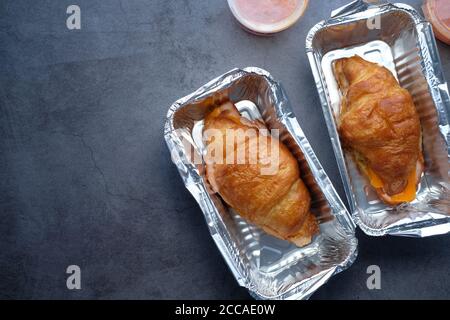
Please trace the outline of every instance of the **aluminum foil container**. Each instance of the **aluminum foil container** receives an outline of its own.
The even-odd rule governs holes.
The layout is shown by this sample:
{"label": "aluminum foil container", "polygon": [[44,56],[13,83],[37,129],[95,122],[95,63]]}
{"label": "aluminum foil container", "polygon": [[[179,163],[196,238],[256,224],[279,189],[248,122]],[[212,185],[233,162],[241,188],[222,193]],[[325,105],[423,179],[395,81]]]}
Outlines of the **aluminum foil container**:
{"label": "aluminum foil container", "polygon": [[[410,6],[403,4],[378,3],[374,5],[358,0],[334,11],[330,19],[320,22],[311,29],[306,40],[306,49],[316,84],[337,161],[353,217],[358,226],[367,234],[377,236],[388,234],[406,236],[423,237],[450,232],[449,140],[450,136],[449,118],[450,102],[448,87],[442,73],[440,61],[431,26]],[[340,95],[332,69],[332,63],[338,58],[359,55],[370,61],[379,63],[390,69],[397,78],[401,86],[411,93],[421,121],[423,141],[423,152],[425,160],[425,170],[420,181],[415,201],[397,206],[389,206],[380,201],[368,181],[358,170],[350,155],[341,148],[335,120],[339,113]]]}
{"label": "aluminum foil container", "polygon": [[[168,111],[164,135],[174,163],[177,167],[186,187],[197,201],[204,215],[212,237],[240,286],[246,287],[255,298],[264,299],[306,299],[333,275],[343,270],[352,264],[357,254],[357,240],[354,235],[355,225],[315,155],[292,111],[290,104],[281,85],[272,79],[269,73],[261,69],[252,67],[243,69],[235,69],[211,81],[193,93],[175,102]],[[280,139],[298,160],[303,180],[310,190],[312,199],[311,210],[316,216],[320,224],[320,233],[314,237],[310,245],[300,248],[288,242],[270,236],[254,225],[249,224],[222,201],[219,195],[213,193],[205,177],[205,169],[203,160],[204,148],[202,140],[203,119],[212,108],[227,100],[234,102],[242,115],[251,119],[262,119],[269,129],[278,129]]]}

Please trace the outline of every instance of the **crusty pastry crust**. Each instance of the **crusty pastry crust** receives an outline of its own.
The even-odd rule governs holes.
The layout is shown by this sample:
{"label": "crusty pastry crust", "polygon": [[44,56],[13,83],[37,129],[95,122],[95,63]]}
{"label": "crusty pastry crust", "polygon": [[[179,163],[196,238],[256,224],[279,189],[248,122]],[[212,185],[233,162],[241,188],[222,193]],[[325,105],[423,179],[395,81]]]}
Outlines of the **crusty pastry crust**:
{"label": "crusty pastry crust", "polygon": [[[316,219],[310,211],[310,194],[299,176],[298,163],[284,144],[269,135],[262,135],[260,131],[266,127],[258,121],[251,121],[241,116],[236,108],[231,102],[227,102],[214,110],[205,118],[204,135],[207,151],[205,158],[207,179],[215,192],[219,193],[223,200],[246,220],[257,225],[270,234],[279,238],[290,241],[301,247],[310,243],[313,235],[318,232],[318,225]],[[250,155],[251,152],[256,152],[257,160],[253,163],[247,158],[244,164],[226,160],[231,155],[227,153],[225,146],[231,140],[232,147],[236,155],[238,147],[245,149],[245,154]],[[261,153],[257,148],[259,139],[268,139],[268,143],[275,142],[278,149],[278,153],[270,152]],[[234,131],[253,129],[256,134],[240,141],[236,139],[228,140]],[[262,168],[277,161],[278,165],[277,170],[269,174],[262,174]],[[206,136],[210,129],[218,130],[224,139],[216,139]],[[213,152],[223,147],[222,162],[215,161]]]}
{"label": "crusty pastry crust", "polygon": [[364,173],[373,172],[381,181],[381,186],[377,186],[376,190],[381,199],[389,204],[396,204],[403,201],[394,200],[395,195],[402,193],[408,185],[411,174],[415,172],[416,186],[423,170],[423,158],[421,150],[421,128],[419,118],[411,96],[408,91],[402,88],[389,70],[375,63],[369,62],[358,56],[353,57],[339,59],[334,64],[334,72],[342,94],[341,108],[338,123],[338,128],[343,146],[352,152],[357,163]]}

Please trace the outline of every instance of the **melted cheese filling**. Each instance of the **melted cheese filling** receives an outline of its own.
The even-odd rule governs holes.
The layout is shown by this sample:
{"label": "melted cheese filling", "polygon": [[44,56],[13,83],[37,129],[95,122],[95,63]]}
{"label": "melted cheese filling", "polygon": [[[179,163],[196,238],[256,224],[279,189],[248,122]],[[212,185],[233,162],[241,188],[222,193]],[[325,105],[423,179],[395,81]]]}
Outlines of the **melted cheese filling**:
{"label": "melted cheese filling", "polygon": [[[387,195],[391,201],[396,203],[409,202],[414,200],[416,196],[416,169],[414,168],[409,175],[407,184],[404,190],[397,194],[391,196]],[[369,179],[370,184],[377,189],[383,188],[383,183],[379,176],[370,168],[367,166],[359,164],[363,170],[366,175]]]}

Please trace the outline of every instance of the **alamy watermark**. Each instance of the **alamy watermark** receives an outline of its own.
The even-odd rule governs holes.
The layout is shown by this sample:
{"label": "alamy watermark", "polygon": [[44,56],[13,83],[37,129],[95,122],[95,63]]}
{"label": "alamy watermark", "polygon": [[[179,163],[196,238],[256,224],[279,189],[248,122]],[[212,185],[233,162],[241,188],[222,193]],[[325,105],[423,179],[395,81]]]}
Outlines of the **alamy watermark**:
{"label": "alamy watermark", "polygon": [[66,281],[66,285],[69,290],[80,290],[81,288],[81,270],[79,266],[77,265],[69,265],[66,270],[66,273],[69,274],[69,275]]}
{"label": "alamy watermark", "polygon": [[379,266],[377,265],[371,265],[367,267],[366,273],[370,275],[366,281],[366,285],[369,290],[373,290],[375,289],[380,290],[381,288],[381,270]]}
{"label": "alamy watermark", "polygon": [[67,7],[66,12],[69,15],[66,20],[66,27],[70,30],[77,30],[81,29],[81,10],[79,6],[77,5],[71,5]]}
{"label": "alamy watermark", "polygon": [[[377,15],[375,16],[367,19],[366,25],[369,30],[375,30],[373,29],[380,30],[381,28],[381,17],[380,15]],[[379,3],[379,0],[364,0],[368,3],[375,4]]]}

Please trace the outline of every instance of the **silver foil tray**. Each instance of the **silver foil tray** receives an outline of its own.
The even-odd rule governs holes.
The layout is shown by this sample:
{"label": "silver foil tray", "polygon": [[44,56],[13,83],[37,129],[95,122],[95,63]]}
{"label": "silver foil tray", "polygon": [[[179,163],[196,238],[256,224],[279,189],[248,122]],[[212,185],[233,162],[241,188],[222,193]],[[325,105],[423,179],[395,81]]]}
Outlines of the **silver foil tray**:
{"label": "silver foil tray", "polygon": [[[338,165],[354,220],[366,234],[379,236],[387,234],[422,237],[450,232],[449,140],[450,136],[449,118],[450,102],[447,84],[442,73],[440,61],[431,27],[412,7],[402,4],[387,4],[371,5],[359,0],[333,12],[329,20],[320,22],[311,29],[306,39],[306,49],[318,91]],[[338,58],[359,55],[370,61],[384,65],[395,75],[401,86],[411,93],[421,120],[425,169],[418,188],[416,199],[412,202],[396,206],[389,206],[380,201],[366,178],[360,173],[352,159],[341,147],[335,121],[340,111],[340,95],[332,69],[332,63]]]}
{"label": "silver foil tray", "polygon": [[[357,254],[357,240],[354,235],[354,226],[353,221],[319,162],[293,114],[287,98],[280,84],[274,81],[267,71],[257,68],[246,68],[233,70],[211,81],[193,93],[175,102],[168,111],[164,135],[174,163],[177,167],[184,183],[198,203],[204,215],[212,237],[239,284],[247,288],[254,297],[262,299],[305,299],[332,276],[351,265]],[[202,140],[203,119],[212,108],[227,100],[234,102],[243,116],[252,119],[262,119],[269,129],[278,129],[280,139],[298,160],[303,180],[310,191],[312,199],[311,210],[316,216],[320,224],[320,234],[315,236],[311,244],[302,248],[268,235],[257,227],[246,222],[222,201],[219,195],[213,193],[206,179],[203,158],[204,147]]]}

